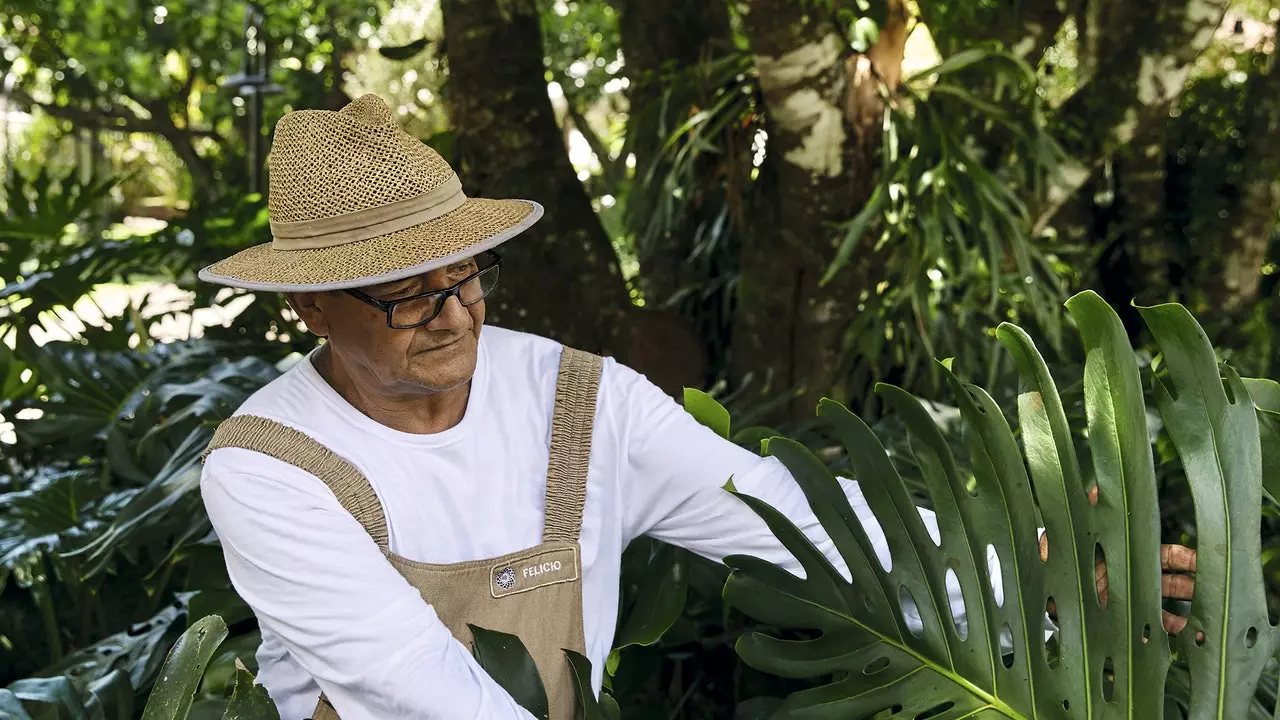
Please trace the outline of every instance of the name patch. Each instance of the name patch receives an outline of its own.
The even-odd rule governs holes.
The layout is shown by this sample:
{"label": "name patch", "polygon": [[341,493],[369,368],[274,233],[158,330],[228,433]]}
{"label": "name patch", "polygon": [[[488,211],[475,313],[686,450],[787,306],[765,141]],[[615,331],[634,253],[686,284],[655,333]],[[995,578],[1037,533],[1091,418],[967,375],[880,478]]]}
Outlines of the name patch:
{"label": "name patch", "polygon": [[498,598],[524,592],[548,585],[573,581],[579,579],[578,556],[576,547],[565,547],[533,553],[496,564],[491,568],[491,597]]}

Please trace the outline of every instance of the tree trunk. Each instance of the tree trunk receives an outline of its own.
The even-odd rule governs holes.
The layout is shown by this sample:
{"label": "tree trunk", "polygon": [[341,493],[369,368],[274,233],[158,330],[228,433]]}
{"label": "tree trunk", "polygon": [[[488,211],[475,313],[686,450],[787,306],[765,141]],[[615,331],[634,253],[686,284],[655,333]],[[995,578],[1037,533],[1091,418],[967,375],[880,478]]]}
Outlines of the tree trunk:
{"label": "tree trunk", "polygon": [[444,32],[449,71],[445,97],[456,136],[457,170],[470,196],[523,198],[541,203],[547,209],[544,218],[523,236],[502,247],[507,262],[500,291],[488,309],[493,322],[507,327],[541,334],[589,351],[622,354],[630,304],[615,253],[569,161],[547,92],[538,12],[534,0],[443,0]]}
{"label": "tree trunk", "polygon": [[875,86],[878,81],[893,87],[899,79],[908,18],[905,0],[889,0],[889,17],[880,29],[879,41],[864,55],[850,55],[838,26],[815,13],[797,13],[791,0],[754,0],[746,11],[743,24],[754,54],[769,120],[768,159],[776,178],[776,206],[785,223],[776,238],[754,234],[744,248],[733,353],[739,376],[753,374],[769,397],[795,392],[794,399],[775,417],[797,419],[811,417],[817,400],[829,394],[840,395],[843,334],[855,312],[862,292],[883,275],[883,269],[857,265],[824,287],[819,281],[832,260],[836,244],[832,224],[850,219],[870,196],[876,170],[883,105]]}
{"label": "tree trunk", "polygon": [[1059,182],[1052,186],[1037,212],[1033,234],[1037,234],[1051,222],[1054,214],[1090,178],[1093,168],[1154,123],[1163,122],[1170,104],[1180,95],[1196,59],[1209,44],[1226,11],[1228,0],[1166,0],[1156,3],[1112,3],[1102,12],[1088,14],[1087,38],[1081,44],[1087,55],[1080,61],[1090,77],[1051,119],[1050,129],[1070,159]]}
{"label": "tree trunk", "polygon": [[[1243,174],[1238,203],[1223,244],[1221,276],[1213,293],[1215,304],[1228,313],[1246,316],[1258,298],[1261,274],[1271,239],[1280,221],[1280,143],[1275,142],[1280,133],[1280,50],[1275,50],[1263,68],[1255,69],[1250,75],[1244,107],[1249,114],[1242,124],[1240,137]],[[1280,42],[1280,23],[1276,24],[1274,37]]]}
{"label": "tree trunk", "polygon": [[[669,133],[686,120],[692,108],[679,101],[667,105],[661,101],[674,72],[691,73],[702,63],[723,56],[733,50],[727,8],[721,1],[690,3],[679,0],[619,0],[619,27],[629,86],[627,94],[631,117],[628,123],[628,149],[635,155],[637,184],[650,175],[657,184],[668,174],[671,165],[662,158],[663,130]],[[640,267],[639,283],[649,305],[666,303],[679,290],[699,281],[688,260],[693,250],[695,230],[701,219],[695,209],[680,225],[655,238],[646,237],[636,245]],[[713,163],[705,160],[695,172],[708,194],[719,181]],[[716,88],[699,88],[699,96],[690,98],[696,107],[708,107]],[[637,207],[632,210],[640,224],[648,221],[649,208]],[[689,84],[687,76],[678,80]]]}
{"label": "tree trunk", "polygon": [[[698,155],[686,186],[693,191],[682,196],[682,214],[675,217],[656,204],[674,200],[664,181],[674,170],[664,146],[672,133],[694,113],[714,105],[719,86],[708,78],[711,61],[722,61],[735,52],[727,7],[722,0],[689,4],[678,0],[618,0],[619,26],[627,76],[629,112],[626,151],[635,156],[635,180],[627,198],[628,225],[636,229],[636,250],[640,268],[636,281],[648,309],[660,310],[665,319],[649,318],[646,325],[682,326],[688,350],[659,361],[653,341],[637,353],[653,357],[649,377],[682,378],[687,385],[707,387],[726,375],[732,319],[732,286],[721,281],[736,272],[741,234],[746,221],[736,209],[744,207],[750,187],[750,142],[756,126],[730,122],[711,141],[722,151]],[[715,250],[697,254],[698,244]]]}

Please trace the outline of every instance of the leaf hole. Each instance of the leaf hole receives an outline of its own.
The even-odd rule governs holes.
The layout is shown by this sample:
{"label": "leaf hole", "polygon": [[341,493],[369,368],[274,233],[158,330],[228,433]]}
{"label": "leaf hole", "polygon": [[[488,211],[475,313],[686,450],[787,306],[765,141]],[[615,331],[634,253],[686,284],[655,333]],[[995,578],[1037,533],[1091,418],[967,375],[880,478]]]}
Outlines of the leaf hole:
{"label": "leaf hole", "polygon": [[1099,542],[1095,542],[1095,597],[1100,608],[1104,610],[1108,607],[1109,596],[1107,585],[1099,585],[1107,576],[1107,569],[1105,551]]}
{"label": "leaf hole", "polygon": [[978,484],[976,476],[970,475],[965,485],[966,490],[971,497],[976,498],[979,496]]}
{"label": "leaf hole", "polygon": [[[1058,667],[1061,659],[1060,634],[1056,627],[1046,639],[1044,645],[1046,663],[1050,669],[1054,669]],[[1046,616],[1052,616],[1056,611],[1056,605],[1053,597],[1049,596],[1046,601]]]}
{"label": "leaf hole", "polygon": [[993,544],[988,544],[986,548],[988,579],[992,592],[994,600],[998,607],[1003,607],[1004,597],[1001,567],[999,556]]}
{"label": "leaf hole", "polygon": [[1142,642],[1145,644],[1150,641],[1151,629],[1151,624],[1147,622],[1144,626],[1142,636]]}
{"label": "leaf hole", "polygon": [[979,392],[970,388],[966,388],[972,401],[974,402],[975,408],[980,414],[984,415],[988,414],[982,400],[982,398]]}
{"label": "leaf hole", "polygon": [[1016,652],[1013,643],[1013,633],[1007,621],[1001,627],[999,639],[1003,666],[1007,669],[1013,668]]}
{"label": "leaf hole", "polygon": [[1069,700],[1065,699],[1062,702],[1064,710],[1068,710],[1070,709],[1070,705]]}
{"label": "leaf hole", "polygon": [[1235,392],[1231,384],[1227,378],[1221,378],[1223,389],[1227,397],[1228,403],[1232,405],[1236,404]]}
{"label": "leaf hole", "polygon": [[945,574],[944,581],[948,597],[955,599],[949,604],[952,620],[957,633],[961,640],[967,640],[968,630],[966,608],[957,575],[953,568],[948,568]]}
{"label": "leaf hole", "polygon": [[1156,381],[1165,391],[1169,395],[1170,399],[1176,402],[1179,396],[1177,387],[1172,381],[1171,376],[1163,364],[1163,358],[1161,357],[1160,367],[1156,367],[1153,362],[1153,377]]}
{"label": "leaf hole", "polygon": [[1204,645],[1205,639],[1203,632],[1197,632],[1194,639],[1195,644],[1197,647],[1201,647]]}
{"label": "leaf hole", "polygon": [[925,720],[939,716],[956,706],[954,701],[947,701],[934,706],[915,716],[915,720]]}
{"label": "leaf hole", "polygon": [[883,656],[873,661],[864,667],[863,671],[864,675],[873,675],[883,671],[888,668],[891,663],[890,659],[886,656]]}
{"label": "leaf hole", "polygon": [[918,606],[914,600],[913,596],[904,584],[900,588],[900,601],[904,619],[909,630],[914,637],[919,638],[923,636],[923,625],[920,616]]}
{"label": "leaf hole", "polygon": [[1103,700],[1108,703],[1113,702],[1115,685],[1115,674],[1114,665],[1111,657],[1106,657],[1102,671],[1102,692]]}
{"label": "leaf hole", "polygon": [[1258,632],[1256,627],[1250,627],[1247,632],[1245,638],[1245,646],[1248,648],[1253,648],[1256,643]]}
{"label": "leaf hole", "polygon": [[880,565],[886,573],[891,572],[893,568],[892,558],[886,541],[884,532],[876,517],[870,512],[857,518],[871,541]]}

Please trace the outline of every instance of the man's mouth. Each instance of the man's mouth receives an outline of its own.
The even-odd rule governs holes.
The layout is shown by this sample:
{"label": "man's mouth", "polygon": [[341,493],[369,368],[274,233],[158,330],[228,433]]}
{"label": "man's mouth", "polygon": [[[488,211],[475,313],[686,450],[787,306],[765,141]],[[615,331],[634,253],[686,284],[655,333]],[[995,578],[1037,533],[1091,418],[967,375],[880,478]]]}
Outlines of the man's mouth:
{"label": "man's mouth", "polygon": [[460,334],[448,342],[418,351],[421,353],[430,353],[450,348],[456,345],[464,338],[464,334]]}

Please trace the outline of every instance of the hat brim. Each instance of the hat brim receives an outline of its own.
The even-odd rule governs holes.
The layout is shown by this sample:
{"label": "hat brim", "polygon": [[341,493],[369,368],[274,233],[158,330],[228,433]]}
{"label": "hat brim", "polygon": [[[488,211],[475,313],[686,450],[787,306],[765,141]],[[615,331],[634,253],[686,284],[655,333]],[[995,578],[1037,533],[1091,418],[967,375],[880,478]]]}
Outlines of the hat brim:
{"label": "hat brim", "polygon": [[251,247],[201,270],[198,277],[208,282],[257,291],[310,292],[356,288],[409,278],[451,264],[497,246],[525,231],[543,216],[543,207],[534,201],[469,198],[460,207],[436,219],[382,236],[326,248],[299,250],[277,250],[269,243]]}

